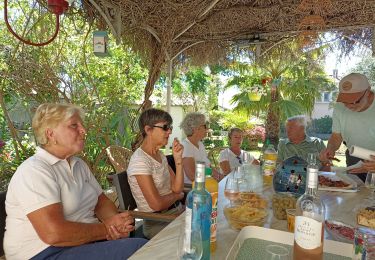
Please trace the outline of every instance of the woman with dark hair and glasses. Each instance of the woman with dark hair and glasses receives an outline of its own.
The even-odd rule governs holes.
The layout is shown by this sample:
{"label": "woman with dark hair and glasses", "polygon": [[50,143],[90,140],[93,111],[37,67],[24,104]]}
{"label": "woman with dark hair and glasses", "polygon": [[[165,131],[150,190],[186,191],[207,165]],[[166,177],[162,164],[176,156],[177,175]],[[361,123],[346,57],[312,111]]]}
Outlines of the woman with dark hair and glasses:
{"label": "woman with dark hair and glasses", "polygon": [[[168,164],[166,156],[159,150],[163,146],[167,145],[169,137],[172,132],[172,119],[169,113],[158,109],[148,109],[141,114],[138,122],[143,138],[141,146],[135,151],[130,160],[127,172],[131,190],[137,204],[137,208],[142,211],[149,212],[157,212],[167,214],[174,214],[183,211],[179,201],[183,198],[183,186],[182,157],[183,147],[176,138],[171,145],[176,166],[176,175]],[[157,221],[144,220],[143,227],[143,233],[148,238],[152,238],[169,223]]]}
{"label": "woman with dark hair and glasses", "polygon": [[[219,161],[221,170],[224,175],[226,175],[232,171],[237,167],[241,166],[244,161],[244,154],[248,152],[241,149],[241,147],[243,140],[243,131],[238,128],[232,128],[228,133],[230,147],[225,149],[220,152]],[[259,161],[253,158],[253,156],[249,155],[250,157],[246,159],[251,163],[258,165]]]}

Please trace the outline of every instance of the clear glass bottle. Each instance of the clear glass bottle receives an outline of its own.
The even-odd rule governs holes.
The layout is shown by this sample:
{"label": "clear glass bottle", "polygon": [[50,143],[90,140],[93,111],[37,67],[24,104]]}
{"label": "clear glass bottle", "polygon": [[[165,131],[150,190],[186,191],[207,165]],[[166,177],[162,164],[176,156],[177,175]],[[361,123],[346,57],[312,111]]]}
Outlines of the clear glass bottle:
{"label": "clear glass bottle", "polygon": [[294,260],[304,259],[305,260],[314,260],[323,259],[324,224],[325,208],[323,203],[317,195],[318,179],[318,166],[316,162],[316,155],[309,157],[309,163],[307,167],[307,186],[305,194],[298,199],[296,205],[296,211],[294,235]]}
{"label": "clear glass bottle", "polygon": [[[211,231],[210,233],[211,225],[212,199],[210,194],[205,188],[205,163],[197,161],[196,163],[195,180],[194,187],[188,194],[186,200],[186,208],[185,231],[189,232],[192,230],[201,230],[201,235],[203,250],[202,260],[210,260],[210,245]],[[191,237],[191,243],[193,244],[194,237]],[[189,223],[191,223],[190,226],[190,231],[189,228]]]}
{"label": "clear glass bottle", "polygon": [[268,144],[268,145],[264,151],[263,156],[263,179],[265,184],[271,184],[272,182],[273,175],[274,175],[276,170],[277,156],[277,152],[272,144]]}

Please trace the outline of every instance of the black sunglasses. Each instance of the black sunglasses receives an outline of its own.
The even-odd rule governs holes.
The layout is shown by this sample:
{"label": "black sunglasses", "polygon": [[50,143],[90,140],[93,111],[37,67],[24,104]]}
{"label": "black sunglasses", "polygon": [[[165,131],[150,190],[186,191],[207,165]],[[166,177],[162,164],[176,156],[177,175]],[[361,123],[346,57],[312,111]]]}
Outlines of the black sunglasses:
{"label": "black sunglasses", "polygon": [[359,104],[364,97],[367,92],[367,89],[362,95],[360,98],[355,101],[351,103],[343,103],[349,105],[354,105]]}
{"label": "black sunglasses", "polygon": [[166,124],[161,126],[155,125],[152,126],[155,127],[156,127],[161,129],[165,131],[171,130],[172,131],[173,130],[173,126],[168,124]]}
{"label": "black sunglasses", "polygon": [[242,159],[238,156],[235,157],[238,159],[238,160],[241,165],[242,163]]}

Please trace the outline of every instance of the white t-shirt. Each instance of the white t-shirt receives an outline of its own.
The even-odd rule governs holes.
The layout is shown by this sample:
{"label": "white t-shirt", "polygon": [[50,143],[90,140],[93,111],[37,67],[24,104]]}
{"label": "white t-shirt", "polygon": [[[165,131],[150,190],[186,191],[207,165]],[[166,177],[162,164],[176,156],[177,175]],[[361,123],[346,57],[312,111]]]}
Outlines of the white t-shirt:
{"label": "white t-shirt", "polygon": [[[230,166],[230,170],[232,171],[237,167],[241,166],[244,161],[244,150],[241,150],[239,157],[241,160],[241,164],[237,157],[238,156],[229,149],[231,148],[226,148],[220,152],[219,159],[219,163],[223,162],[224,161],[228,161]],[[250,156],[249,161],[250,165],[254,159],[254,158],[251,154]]]}
{"label": "white t-shirt", "polygon": [[346,141],[347,147],[349,148],[354,145],[371,150],[375,150],[375,99],[370,107],[364,111],[360,112],[356,112],[352,111],[344,106],[341,102],[336,103],[333,113],[333,119],[332,132],[336,133],[340,133],[344,141]]}
{"label": "white t-shirt", "polygon": [[153,179],[156,188],[161,196],[163,196],[172,193],[170,175],[169,171],[168,164],[166,157],[159,151],[162,160],[161,164],[145,152],[139,147],[133,154],[130,160],[127,172],[129,184],[138,209],[145,212],[153,212],[153,211],[147,202],[141,190],[135,177],[135,175],[151,175]]}
{"label": "white t-shirt", "polygon": [[[198,144],[199,148],[198,148],[190,142],[188,138],[187,138],[182,141],[182,144],[184,148],[182,158],[194,158],[195,161],[198,161],[205,162],[206,166],[206,167],[210,167],[211,164],[208,158],[208,156],[204,146],[202,142],[198,142]],[[185,173],[184,174],[184,183],[192,184],[191,180],[187,177]]]}
{"label": "white t-shirt", "polygon": [[20,165],[11,180],[8,189],[5,203],[7,216],[6,221],[6,229],[4,237],[4,246],[5,254],[7,259],[29,259],[50,246],[42,241],[38,236],[27,216],[30,213],[52,204],[58,203],[62,203],[64,218],[70,221],[88,223],[96,223],[100,221],[94,216],[94,210],[98,200],[98,196],[103,192],[100,186],[84,161],[76,157],[71,157],[71,167],[67,160],[60,159],[49,153],[45,150],[38,147],[35,154]]}

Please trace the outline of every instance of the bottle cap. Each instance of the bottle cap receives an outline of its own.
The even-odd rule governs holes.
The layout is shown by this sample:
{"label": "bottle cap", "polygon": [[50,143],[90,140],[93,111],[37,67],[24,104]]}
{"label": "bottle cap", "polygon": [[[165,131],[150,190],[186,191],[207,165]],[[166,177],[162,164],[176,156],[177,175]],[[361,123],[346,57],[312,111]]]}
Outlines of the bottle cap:
{"label": "bottle cap", "polygon": [[195,182],[204,182],[205,180],[205,169],[206,167],[204,162],[196,161],[196,167],[195,178]]}
{"label": "bottle cap", "polygon": [[209,167],[205,167],[205,175],[208,176],[212,176],[212,169]]}

